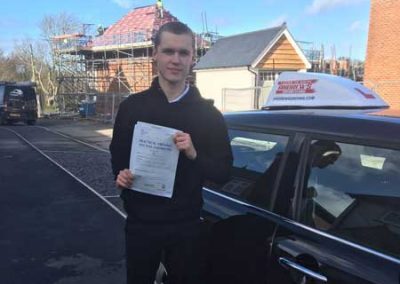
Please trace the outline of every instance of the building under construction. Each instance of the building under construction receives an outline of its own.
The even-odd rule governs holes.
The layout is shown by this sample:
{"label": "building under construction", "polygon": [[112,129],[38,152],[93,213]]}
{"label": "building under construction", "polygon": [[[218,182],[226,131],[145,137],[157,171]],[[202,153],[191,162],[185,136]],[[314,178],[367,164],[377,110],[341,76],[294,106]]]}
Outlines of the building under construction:
{"label": "building under construction", "polygon": [[[110,94],[115,100],[115,95],[119,95],[118,97],[143,90],[149,87],[157,71],[153,62],[153,38],[159,27],[165,23],[179,20],[158,4],[136,8],[130,12],[117,22],[106,29],[98,28],[96,37],[82,33],[61,35],[53,38],[53,53],[58,74],[59,94],[64,97],[72,97],[76,99],[79,95],[86,96],[97,95],[96,111],[111,114],[118,105],[118,101],[113,101],[111,110],[105,108],[110,108],[111,104],[106,102],[110,100]],[[210,46],[209,42],[199,35],[196,38],[197,54],[201,55]]]}
{"label": "building under construction", "polygon": [[[107,28],[98,27],[96,36],[87,30],[81,33],[59,35],[54,37],[52,41],[53,53],[58,76],[59,89],[58,94],[58,106],[61,111],[76,111],[78,105],[82,100],[96,97],[96,112],[112,120],[119,103],[126,95],[147,89],[157,72],[153,59],[153,39],[160,26],[170,21],[179,21],[171,13],[162,7],[162,1],[157,1],[158,4],[135,8],[114,24]],[[197,59],[203,55],[220,36],[216,33],[208,31],[206,16],[202,14],[203,22],[203,32],[195,37]],[[323,47],[321,51],[315,48],[311,43],[299,42],[303,51],[312,65],[312,71],[321,72],[323,60]],[[188,79],[194,81],[193,76]],[[236,54],[240,57],[244,54]]]}

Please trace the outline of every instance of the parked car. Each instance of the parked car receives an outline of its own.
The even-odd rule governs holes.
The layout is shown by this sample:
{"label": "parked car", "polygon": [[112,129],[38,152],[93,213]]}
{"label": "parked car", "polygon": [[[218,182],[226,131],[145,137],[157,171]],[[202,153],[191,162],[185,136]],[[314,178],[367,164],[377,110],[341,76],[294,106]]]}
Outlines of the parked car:
{"label": "parked car", "polygon": [[231,113],[224,114],[228,127],[234,159],[231,178],[228,183],[220,185],[209,182],[204,187],[204,219],[211,229],[208,260],[209,283],[371,283],[399,283],[400,267],[400,112],[390,110],[384,101],[374,92],[355,82],[330,75],[283,72],[270,93],[265,110]]}
{"label": "parked car", "polygon": [[36,95],[33,83],[29,82],[0,82],[0,124],[9,124],[21,121],[31,125],[35,124],[37,119],[37,106]]}

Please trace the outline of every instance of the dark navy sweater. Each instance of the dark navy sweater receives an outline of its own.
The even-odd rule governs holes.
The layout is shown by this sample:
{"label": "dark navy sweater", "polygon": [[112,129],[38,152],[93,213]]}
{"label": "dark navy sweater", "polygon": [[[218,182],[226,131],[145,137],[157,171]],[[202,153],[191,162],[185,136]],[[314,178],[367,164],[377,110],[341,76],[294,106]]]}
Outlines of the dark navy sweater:
{"label": "dark navy sweater", "polygon": [[129,168],[129,164],[133,131],[135,123],[140,121],[177,129],[190,134],[198,156],[194,161],[187,159],[184,153],[180,153],[175,180],[173,195],[171,199],[138,192],[127,189],[123,190],[121,195],[129,219],[138,221],[155,222],[166,222],[187,221],[199,219],[203,201],[201,189],[205,179],[220,183],[225,182],[229,177],[233,159],[226,127],[222,114],[213,106],[211,101],[203,99],[195,87],[190,87],[189,91],[180,101],[173,103],[169,103],[156,78],[149,89],[140,93],[132,95],[120,104],[114,127],[113,136],[110,146],[112,169],[116,177],[120,170]]}

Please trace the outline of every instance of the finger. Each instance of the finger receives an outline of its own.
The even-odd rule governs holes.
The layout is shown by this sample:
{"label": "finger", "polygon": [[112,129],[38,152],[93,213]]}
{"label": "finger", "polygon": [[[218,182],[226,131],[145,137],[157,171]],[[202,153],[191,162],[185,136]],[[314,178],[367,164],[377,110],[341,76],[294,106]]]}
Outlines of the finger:
{"label": "finger", "polygon": [[187,139],[185,136],[176,136],[174,140],[176,144],[176,142],[178,142],[183,141]]}
{"label": "finger", "polygon": [[121,177],[119,177],[116,181],[117,186],[122,187],[126,187],[126,181]]}
{"label": "finger", "polygon": [[124,186],[131,185],[133,181],[133,177],[132,173],[128,170],[122,170],[124,171],[120,171],[120,173],[117,177],[117,181],[118,185]]}
{"label": "finger", "polygon": [[178,142],[176,145],[178,149],[183,150],[181,149],[186,149],[190,147],[190,144],[186,142]]}
{"label": "finger", "polygon": [[188,142],[185,140],[177,140],[175,143],[176,146],[185,144],[186,143]]}
{"label": "finger", "polygon": [[134,176],[132,172],[131,171],[131,170],[126,169],[122,171],[120,171],[120,174],[118,174],[128,180],[133,180],[134,178]]}
{"label": "finger", "polygon": [[186,136],[177,137],[176,142],[185,142],[185,141],[189,143],[191,143],[191,137],[188,135],[184,135]]}
{"label": "finger", "polygon": [[132,171],[128,169],[124,169],[124,170],[120,172],[126,176],[133,176],[133,172]]}
{"label": "finger", "polygon": [[134,176],[130,173],[124,173],[122,174],[121,175],[121,179],[122,177],[125,181],[129,182],[132,182],[134,178]]}
{"label": "finger", "polygon": [[118,187],[126,188],[130,188],[132,186],[132,182],[130,182],[121,178],[116,180],[118,181],[116,182]]}
{"label": "finger", "polygon": [[118,180],[124,183],[128,182],[129,181],[129,177],[123,174],[120,174],[118,178]]}
{"label": "finger", "polygon": [[187,139],[189,138],[190,140],[190,135],[187,133],[181,132],[176,134],[175,133],[175,138],[178,139]]}

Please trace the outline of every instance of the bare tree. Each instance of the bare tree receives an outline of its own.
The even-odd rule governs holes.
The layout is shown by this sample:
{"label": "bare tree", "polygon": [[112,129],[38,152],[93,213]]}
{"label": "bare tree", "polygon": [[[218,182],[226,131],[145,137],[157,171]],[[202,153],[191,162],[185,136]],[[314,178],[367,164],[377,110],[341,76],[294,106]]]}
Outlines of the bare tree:
{"label": "bare tree", "polygon": [[48,81],[47,91],[49,95],[48,101],[54,100],[58,94],[61,80],[62,76],[61,71],[58,64],[58,60],[55,47],[56,42],[54,37],[70,34],[82,32],[81,30],[83,26],[81,22],[78,18],[73,15],[69,14],[65,12],[62,12],[56,15],[46,15],[41,21],[39,25],[41,31],[41,35],[44,40],[47,44],[48,55],[46,59],[48,63],[47,81]]}
{"label": "bare tree", "polygon": [[21,59],[13,53],[9,55],[5,55],[1,49],[0,51],[0,81],[26,81],[31,79],[31,74],[29,68],[28,69],[23,60],[19,60]]}
{"label": "bare tree", "polygon": [[79,32],[82,26],[79,20],[73,15],[64,12],[54,15],[47,15],[40,21],[39,26],[41,33],[41,39],[22,39],[14,43],[14,49],[10,55],[6,55],[0,49],[0,80],[5,81],[24,81],[31,80],[37,84],[38,93],[41,97],[41,102],[46,101],[47,105],[54,100],[58,93],[59,86],[58,77],[57,62],[53,47],[53,40],[55,36],[66,34]]}
{"label": "bare tree", "polygon": [[73,15],[69,14],[65,12],[61,12],[60,14],[54,15],[46,15],[41,21],[39,25],[41,32],[41,37],[50,42],[54,36],[62,35],[67,34],[79,32],[82,27],[82,25],[78,18]]}

